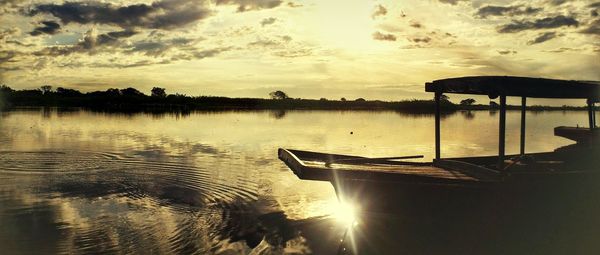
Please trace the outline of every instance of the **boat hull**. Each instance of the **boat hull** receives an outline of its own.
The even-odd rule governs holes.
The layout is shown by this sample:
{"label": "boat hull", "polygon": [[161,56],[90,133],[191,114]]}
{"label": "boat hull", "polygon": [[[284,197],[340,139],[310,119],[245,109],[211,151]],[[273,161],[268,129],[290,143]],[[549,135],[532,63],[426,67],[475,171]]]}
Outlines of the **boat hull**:
{"label": "boat hull", "polygon": [[532,212],[538,210],[550,210],[554,207],[568,207],[574,210],[587,210],[591,209],[599,211],[600,205],[600,179],[597,174],[580,174],[543,176],[533,174],[508,177],[504,182],[490,183],[483,185],[445,185],[425,183],[403,182],[376,182],[352,179],[331,181],[339,199],[354,204],[364,212],[374,212],[415,214],[419,215],[456,213],[466,215],[493,215],[499,213],[505,214],[509,212],[517,215],[522,212]]}

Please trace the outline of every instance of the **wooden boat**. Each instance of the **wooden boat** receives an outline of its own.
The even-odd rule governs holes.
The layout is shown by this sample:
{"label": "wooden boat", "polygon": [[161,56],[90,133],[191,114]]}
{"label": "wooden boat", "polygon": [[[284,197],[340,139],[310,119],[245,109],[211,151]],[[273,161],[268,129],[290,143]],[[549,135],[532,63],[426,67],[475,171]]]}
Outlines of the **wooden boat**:
{"label": "wooden boat", "polygon": [[554,128],[554,135],[566,138],[574,141],[580,144],[587,144],[596,143],[600,142],[600,129],[593,129],[581,127],[572,127],[560,126]]}
{"label": "wooden boat", "polygon": [[[475,213],[475,207],[487,210],[506,210],[506,208],[538,205],[561,198],[571,201],[578,198],[586,199],[600,191],[600,171],[597,166],[600,161],[596,148],[588,146],[571,146],[544,153],[525,153],[525,114],[527,97],[544,98],[572,98],[587,99],[590,123],[589,132],[595,132],[594,103],[600,100],[600,82],[570,81],[521,77],[493,76],[476,76],[438,80],[426,84],[426,91],[435,93],[436,108],[435,123],[435,159],[431,162],[414,162],[409,160],[420,156],[412,156],[385,158],[372,158],[286,149],[279,149],[278,156],[300,179],[331,182],[340,200],[352,201],[366,211],[407,212],[417,213],[467,209]],[[486,95],[492,98],[500,97],[498,155],[455,158],[442,158],[440,147],[440,100],[443,93],[452,93]],[[522,97],[520,153],[516,155],[505,155],[506,96],[517,96]]]}

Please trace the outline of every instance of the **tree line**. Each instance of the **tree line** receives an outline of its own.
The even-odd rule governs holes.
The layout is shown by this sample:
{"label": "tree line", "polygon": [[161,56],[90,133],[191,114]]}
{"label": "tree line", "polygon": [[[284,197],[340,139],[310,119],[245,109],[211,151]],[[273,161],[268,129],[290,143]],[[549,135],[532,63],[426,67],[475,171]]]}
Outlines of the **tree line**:
{"label": "tree line", "polygon": [[[15,90],[6,85],[0,85],[0,108],[25,106],[64,107],[80,107],[110,111],[175,111],[208,110],[281,109],[283,110],[300,109],[329,110],[392,110],[421,113],[430,113],[434,111],[435,102],[431,100],[415,100],[393,101],[367,100],[363,98],[358,98],[354,100],[348,100],[342,97],[338,100],[293,98],[283,91],[277,90],[269,93],[270,99],[260,98],[234,98],[214,96],[190,96],[177,93],[169,95],[164,87],[152,87],[149,96],[131,86],[123,89],[111,88],[104,91],[82,92],[75,89],[45,85],[37,89],[31,89]],[[470,110],[480,110],[495,109],[499,106],[492,101],[488,104],[476,104],[475,100],[470,98],[462,100],[459,104],[452,103],[447,95],[443,95],[441,102],[443,111]],[[545,110],[556,109],[570,110],[581,109],[578,107],[551,107],[533,106],[529,109]],[[509,110],[517,106],[508,106]]]}

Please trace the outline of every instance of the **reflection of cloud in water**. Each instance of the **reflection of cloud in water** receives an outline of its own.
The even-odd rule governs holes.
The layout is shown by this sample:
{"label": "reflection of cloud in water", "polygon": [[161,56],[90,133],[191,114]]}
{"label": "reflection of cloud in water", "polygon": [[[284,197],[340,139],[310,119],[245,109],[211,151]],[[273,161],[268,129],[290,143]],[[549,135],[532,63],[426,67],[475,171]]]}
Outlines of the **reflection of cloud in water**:
{"label": "reflection of cloud in water", "polygon": [[[26,167],[34,169],[48,168],[43,171],[11,170],[9,177],[19,179],[18,185],[13,182],[4,182],[0,185],[2,193],[13,192],[7,198],[27,198],[28,205],[24,204],[25,200],[10,203],[5,197],[0,197],[1,208],[14,208],[11,212],[2,215],[0,221],[13,221],[17,215],[39,207],[23,221],[32,227],[26,232],[41,232],[61,239],[56,246],[47,245],[58,252],[133,252],[137,250],[152,250],[166,252],[202,253],[218,251],[224,251],[247,253],[262,242],[267,242],[269,249],[280,249],[288,240],[298,238],[298,232],[293,228],[285,215],[276,208],[277,203],[264,196],[259,199],[256,194],[256,185],[246,182],[247,186],[240,186],[240,182],[217,182],[212,174],[198,167],[192,167],[173,162],[158,162],[139,161],[124,157],[112,157],[110,165],[97,160],[100,168],[109,168],[99,172],[86,172],[79,171],[74,174],[60,174],[60,167],[39,160]],[[39,152],[61,157],[40,157],[48,161],[76,157],[77,152],[61,153]],[[11,153],[11,158],[25,157],[30,158],[35,152]],[[47,230],[42,230],[30,223],[42,219]],[[31,190],[19,190],[22,185],[29,186]],[[22,240],[32,240],[26,233]],[[24,247],[14,247],[16,251],[22,251]]]}

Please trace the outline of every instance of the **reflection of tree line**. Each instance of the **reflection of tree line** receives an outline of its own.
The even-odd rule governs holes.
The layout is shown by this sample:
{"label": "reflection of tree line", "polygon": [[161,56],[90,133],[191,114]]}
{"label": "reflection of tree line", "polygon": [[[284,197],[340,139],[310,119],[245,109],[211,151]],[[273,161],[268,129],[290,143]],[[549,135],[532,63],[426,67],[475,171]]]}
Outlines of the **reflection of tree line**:
{"label": "reflection of tree line", "polygon": [[[74,89],[59,87],[55,89],[48,85],[43,86],[39,89],[15,90],[3,84],[0,88],[0,108],[15,106],[83,107],[100,111],[137,112],[159,113],[164,112],[177,112],[184,113],[194,110],[251,110],[255,109],[288,110],[297,110],[301,109],[314,110],[392,110],[417,113],[433,113],[435,104],[433,100],[413,100],[393,101],[369,100],[362,98],[351,100],[344,98],[334,100],[325,98],[313,99],[292,98],[284,92],[279,90],[269,93],[270,99],[260,98],[234,98],[214,96],[199,96],[195,97],[177,93],[173,94],[167,94],[165,88],[155,87],[147,95],[136,89],[131,87],[123,89],[111,88],[104,91],[97,91],[84,93]],[[470,98],[462,100],[457,104],[452,102],[444,94],[441,102],[443,111],[472,110],[492,110],[498,108],[498,104],[492,101],[488,104],[476,104],[475,100]],[[528,106],[529,110],[586,110],[582,107],[564,106],[560,107],[540,106]],[[509,106],[508,109],[519,109],[519,106]],[[277,114],[273,116],[280,119],[283,115]]]}

